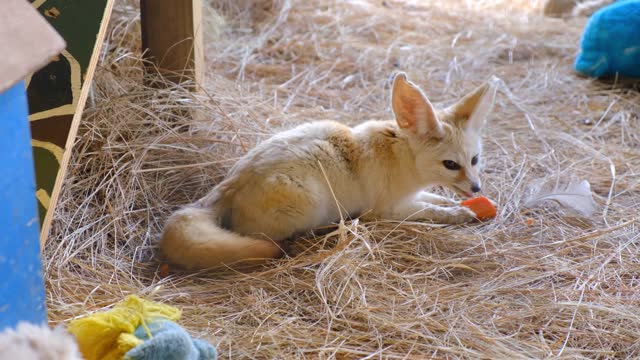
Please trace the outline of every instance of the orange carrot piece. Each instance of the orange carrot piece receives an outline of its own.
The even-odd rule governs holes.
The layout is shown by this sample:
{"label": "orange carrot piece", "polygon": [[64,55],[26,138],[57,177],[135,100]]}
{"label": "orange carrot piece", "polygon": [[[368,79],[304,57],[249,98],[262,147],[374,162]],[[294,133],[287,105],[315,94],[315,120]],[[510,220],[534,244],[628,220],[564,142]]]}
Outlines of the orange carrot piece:
{"label": "orange carrot piece", "polygon": [[473,211],[476,215],[479,220],[487,220],[493,218],[497,215],[497,211],[495,207],[490,200],[485,197],[484,196],[468,199],[461,202],[461,205],[467,207]]}
{"label": "orange carrot piece", "polygon": [[169,265],[165,263],[161,265],[159,270],[159,274],[158,274],[160,278],[164,278],[168,276],[169,274]]}

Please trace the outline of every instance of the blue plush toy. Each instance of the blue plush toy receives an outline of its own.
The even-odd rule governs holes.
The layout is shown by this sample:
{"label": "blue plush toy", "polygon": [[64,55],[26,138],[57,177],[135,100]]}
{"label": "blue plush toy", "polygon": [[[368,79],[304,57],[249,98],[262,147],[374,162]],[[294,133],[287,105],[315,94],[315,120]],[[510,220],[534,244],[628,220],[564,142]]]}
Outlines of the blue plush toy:
{"label": "blue plush toy", "polygon": [[618,74],[623,76],[634,77],[640,77],[640,0],[622,0],[601,9],[594,13],[586,24],[581,43],[581,51],[575,62],[575,68],[578,72],[595,77]]}

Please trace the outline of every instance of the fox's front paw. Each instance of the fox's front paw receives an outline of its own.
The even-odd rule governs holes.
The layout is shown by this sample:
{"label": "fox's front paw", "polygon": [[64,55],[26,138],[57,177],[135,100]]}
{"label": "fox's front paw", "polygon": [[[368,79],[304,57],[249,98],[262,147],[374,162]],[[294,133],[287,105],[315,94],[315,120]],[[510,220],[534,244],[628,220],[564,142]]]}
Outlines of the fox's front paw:
{"label": "fox's front paw", "polygon": [[473,211],[466,207],[461,205],[449,208],[450,213],[448,219],[447,223],[452,224],[461,224],[471,222],[477,220],[476,215]]}
{"label": "fox's front paw", "polygon": [[450,198],[435,194],[425,191],[421,191],[417,193],[416,198],[418,200],[430,204],[442,206],[449,206],[456,205],[458,202]]}

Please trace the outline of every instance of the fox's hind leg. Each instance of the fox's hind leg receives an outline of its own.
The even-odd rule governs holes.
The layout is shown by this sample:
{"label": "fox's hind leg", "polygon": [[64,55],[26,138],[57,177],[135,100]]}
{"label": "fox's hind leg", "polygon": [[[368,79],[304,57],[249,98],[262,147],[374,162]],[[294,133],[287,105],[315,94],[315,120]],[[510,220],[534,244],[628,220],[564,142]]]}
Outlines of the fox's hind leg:
{"label": "fox's hind leg", "polygon": [[299,232],[303,232],[328,223],[338,220],[339,216],[331,211],[336,207],[331,202],[331,197],[320,182],[300,176],[279,173],[269,176],[260,183],[245,187],[237,192],[231,204],[230,230],[244,235],[276,241],[284,240]]}

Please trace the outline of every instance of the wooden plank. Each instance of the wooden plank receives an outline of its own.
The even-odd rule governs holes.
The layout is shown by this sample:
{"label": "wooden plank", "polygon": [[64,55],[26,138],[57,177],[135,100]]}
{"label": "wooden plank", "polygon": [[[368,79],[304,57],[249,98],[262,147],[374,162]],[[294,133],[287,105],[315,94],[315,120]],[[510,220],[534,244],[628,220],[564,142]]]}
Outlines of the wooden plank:
{"label": "wooden plank", "polygon": [[141,12],[142,47],[146,57],[153,65],[146,68],[153,73],[157,70],[171,81],[180,82],[191,80],[198,84],[202,83],[204,71],[204,63],[202,29],[201,23],[202,19],[202,0],[140,0]]}
{"label": "wooden plank", "polygon": [[68,43],[67,49],[43,69],[35,73],[29,80],[28,93],[33,152],[36,170],[37,197],[42,220],[41,225],[40,242],[43,249],[48,236],[55,207],[60,193],[73,146],[106,32],[113,6],[114,0],[46,0],[33,2]]}

